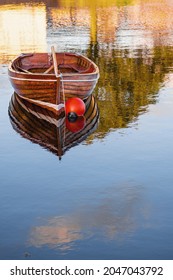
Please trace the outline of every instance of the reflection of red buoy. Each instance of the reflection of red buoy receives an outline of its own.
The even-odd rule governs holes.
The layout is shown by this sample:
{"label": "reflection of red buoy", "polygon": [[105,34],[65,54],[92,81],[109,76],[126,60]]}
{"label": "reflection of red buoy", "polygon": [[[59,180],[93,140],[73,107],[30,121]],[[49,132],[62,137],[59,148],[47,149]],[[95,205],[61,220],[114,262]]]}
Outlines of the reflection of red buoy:
{"label": "reflection of red buoy", "polygon": [[65,103],[65,105],[66,115],[67,115],[71,113],[73,113],[77,115],[77,116],[81,116],[84,115],[85,111],[85,104],[82,99],[75,97],[71,97],[73,98],[69,98]]}
{"label": "reflection of red buoy", "polygon": [[66,128],[70,131],[74,133],[78,132],[82,130],[84,128],[85,124],[86,121],[84,116],[77,116],[75,120],[74,119],[70,119],[70,117],[66,117]]}

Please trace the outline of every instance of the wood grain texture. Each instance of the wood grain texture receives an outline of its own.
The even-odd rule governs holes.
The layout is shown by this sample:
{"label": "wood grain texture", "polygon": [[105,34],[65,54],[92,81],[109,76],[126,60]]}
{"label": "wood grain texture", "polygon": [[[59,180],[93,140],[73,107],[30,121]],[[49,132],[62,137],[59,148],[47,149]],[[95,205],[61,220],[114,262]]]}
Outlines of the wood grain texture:
{"label": "wood grain texture", "polygon": [[[32,54],[23,54],[14,59],[10,64],[8,70],[9,79],[15,91],[18,95],[37,100],[48,102],[55,104],[62,101],[63,95],[67,101],[67,99],[74,96],[79,97],[82,99],[86,99],[93,91],[99,77],[99,70],[95,63],[83,56],[71,53],[54,53],[54,62],[52,56],[47,53],[34,53]],[[56,96],[59,95],[60,99]]]}
{"label": "wood grain texture", "polygon": [[31,141],[40,145],[53,153],[59,157],[60,160],[66,151],[84,141],[89,135],[95,131],[98,125],[99,117],[99,111],[95,99],[92,95],[88,97],[85,101],[86,110],[84,116],[85,120],[85,124],[83,128],[79,131],[74,133],[69,130],[66,124],[66,118],[63,110],[55,111],[51,108],[44,108],[25,99],[21,98],[18,94],[14,93],[11,99],[8,110],[11,123],[14,129],[19,133],[25,138]]}

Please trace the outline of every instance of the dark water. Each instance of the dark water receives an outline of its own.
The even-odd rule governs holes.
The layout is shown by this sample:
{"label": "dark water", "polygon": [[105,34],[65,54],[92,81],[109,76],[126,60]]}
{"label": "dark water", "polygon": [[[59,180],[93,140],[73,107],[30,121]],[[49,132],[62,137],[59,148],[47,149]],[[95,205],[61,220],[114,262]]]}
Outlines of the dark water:
{"label": "dark water", "polygon": [[[103,1],[63,1],[0,1],[0,8],[0,212],[0,259],[169,259],[173,259],[173,176],[172,172],[173,158],[172,146],[173,132],[173,30],[173,5],[171,0],[147,1]],[[100,70],[100,78],[93,94],[95,98],[92,105],[88,105],[87,121],[88,129],[84,128],[82,133],[69,133],[72,140],[61,160],[50,147],[53,132],[52,124],[45,124],[44,120],[36,118],[26,110],[21,109],[13,94],[13,90],[8,80],[7,70],[9,61],[22,52],[39,52],[50,51],[51,45],[55,45],[57,51],[74,51],[84,54],[96,62]]]}

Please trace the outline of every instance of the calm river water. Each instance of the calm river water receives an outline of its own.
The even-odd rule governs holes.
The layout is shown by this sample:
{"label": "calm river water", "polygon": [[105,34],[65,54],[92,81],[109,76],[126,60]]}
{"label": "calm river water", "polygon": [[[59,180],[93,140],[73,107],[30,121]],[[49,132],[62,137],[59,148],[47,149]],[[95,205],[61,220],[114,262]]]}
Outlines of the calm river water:
{"label": "calm river water", "polygon": [[[0,259],[144,259],[173,259],[173,151],[172,147],[173,139],[173,0],[95,0],[25,1],[1,0],[0,5],[0,226]],[[72,143],[61,159],[50,149],[51,129],[48,124],[42,132],[42,121],[32,115],[32,133],[30,133],[30,125],[25,125],[32,114],[21,110],[19,105],[16,112],[10,101],[13,95],[13,103],[16,102],[7,72],[9,61],[21,53],[34,52],[50,52],[51,45],[54,45],[57,51],[73,51],[84,54],[95,62],[100,70],[100,78],[93,93],[96,115],[88,119],[89,125],[85,135]],[[42,136],[47,131],[46,146]],[[76,136],[72,132],[72,141]],[[17,120],[17,125],[14,121],[13,115]]]}

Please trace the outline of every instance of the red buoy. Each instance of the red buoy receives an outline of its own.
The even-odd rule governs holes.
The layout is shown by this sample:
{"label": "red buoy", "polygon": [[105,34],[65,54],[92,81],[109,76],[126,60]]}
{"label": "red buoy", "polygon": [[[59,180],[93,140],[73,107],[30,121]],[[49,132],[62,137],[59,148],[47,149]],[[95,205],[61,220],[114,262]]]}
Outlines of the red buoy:
{"label": "red buoy", "polygon": [[84,116],[80,116],[75,119],[77,120],[70,120],[70,118],[66,117],[66,128],[70,131],[74,133],[81,131],[84,127],[86,122],[86,120]]}
{"label": "red buoy", "polygon": [[84,115],[85,111],[85,104],[82,99],[75,97],[71,97],[73,98],[69,98],[65,103],[65,105],[66,115],[67,115],[71,113],[73,113],[77,115],[77,116],[81,116]]}

